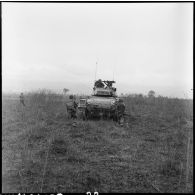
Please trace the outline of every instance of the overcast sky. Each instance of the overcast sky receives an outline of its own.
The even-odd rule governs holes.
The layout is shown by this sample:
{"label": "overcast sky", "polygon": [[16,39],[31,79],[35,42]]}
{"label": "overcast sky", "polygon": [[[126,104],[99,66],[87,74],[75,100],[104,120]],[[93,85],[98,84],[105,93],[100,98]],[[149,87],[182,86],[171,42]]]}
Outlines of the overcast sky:
{"label": "overcast sky", "polygon": [[43,88],[51,89],[61,92],[64,87],[70,89],[70,93],[91,93],[95,77],[96,61],[97,63],[97,70],[96,79],[115,79],[118,93],[139,93],[146,94],[151,89],[155,91],[157,95],[161,95],[175,97],[192,97],[193,79],[193,7],[192,3],[168,3],[106,4],[84,3],[80,4],[66,3],[3,3],[2,8],[2,88],[3,92],[11,92],[28,91]]}

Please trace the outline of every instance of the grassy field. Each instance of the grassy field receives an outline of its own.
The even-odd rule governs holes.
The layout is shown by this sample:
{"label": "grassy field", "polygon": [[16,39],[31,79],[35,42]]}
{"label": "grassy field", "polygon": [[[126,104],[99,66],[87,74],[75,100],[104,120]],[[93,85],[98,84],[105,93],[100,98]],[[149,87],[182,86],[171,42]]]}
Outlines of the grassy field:
{"label": "grassy field", "polygon": [[108,192],[127,192],[131,193],[136,192],[150,193],[167,192],[192,192],[193,188],[193,105],[192,100],[173,99],[161,97],[155,98],[149,98],[141,96],[131,97],[124,97],[127,111],[130,115],[127,120],[128,124],[123,127],[120,127],[112,121],[76,121],[76,126],[73,120],[67,120],[65,105],[65,101],[63,97],[55,94],[42,92],[34,93],[27,94],[25,107],[19,104],[19,100],[13,96],[7,96],[3,95],[2,106],[2,168],[3,172],[2,179],[2,184],[3,192],[35,192],[77,192],[98,191],[99,193]]}

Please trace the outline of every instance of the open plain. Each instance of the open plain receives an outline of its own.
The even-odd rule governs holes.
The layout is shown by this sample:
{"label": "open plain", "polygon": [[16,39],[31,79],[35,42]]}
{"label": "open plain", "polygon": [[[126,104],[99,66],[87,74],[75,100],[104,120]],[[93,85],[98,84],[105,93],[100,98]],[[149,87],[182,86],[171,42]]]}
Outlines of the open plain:
{"label": "open plain", "polygon": [[124,101],[126,105],[126,110],[129,115],[126,119],[126,124],[122,127],[112,121],[100,120],[91,120],[87,121],[75,120],[68,120],[66,115],[65,100],[63,96],[57,94],[41,92],[28,93],[25,99],[26,106],[20,105],[18,98],[14,96],[10,96],[3,95],[2,106],[2,168],[3,172],[2,183],[3,193],[14,192],[32,193],[39,192],[87,192],[87,191],[103,193],[104,192],[127,192],[131,193],[136,192],[144,193],[167,192],[175,193],[182,192],[192,192],[193,176],[193,101],[189,100],[160,97],[152,98],[144,97],[141,95],[124,97]]}

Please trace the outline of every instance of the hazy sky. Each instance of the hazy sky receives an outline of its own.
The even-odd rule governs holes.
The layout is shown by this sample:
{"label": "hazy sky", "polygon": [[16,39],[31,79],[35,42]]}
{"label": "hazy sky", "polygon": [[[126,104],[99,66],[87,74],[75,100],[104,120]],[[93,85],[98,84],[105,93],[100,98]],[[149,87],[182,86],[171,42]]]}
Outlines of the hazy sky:
{"label": "hazy sky", "polygon": [[95,76],[96,62],[98,62],[96,78],[110,80],[115,79],[118,93],[141,93],[145,94],[152,89],[159,95],[178,97],[192,97],[193,79],[193,7],[192,3],[144,3],[114,4],[58,3],[3,3],[2,8],[2,88],[3,92],[9,92],[28,91],[43,88],[47,88],[62,92],[63,87],[70,89],[70,93],[91,93]]}

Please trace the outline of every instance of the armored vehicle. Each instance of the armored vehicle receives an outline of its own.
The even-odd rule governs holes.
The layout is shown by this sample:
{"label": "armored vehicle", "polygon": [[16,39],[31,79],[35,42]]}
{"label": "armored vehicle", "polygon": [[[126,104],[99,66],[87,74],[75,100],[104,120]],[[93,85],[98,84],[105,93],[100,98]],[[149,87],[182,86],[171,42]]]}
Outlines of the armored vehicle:
{"label": "armored vehicle", "polygon": [[100,79],[94,82],[93,93],[90,97],[84,98],[80,98],[78,105],[77,113],[79,118],[86,119],[98,118],[105,119],[112,119],[116,121],[122,122],[124,120],[124,116],[125,106],[122,99],[119,99],[116,94],[116,88],[112,87],[115,82],[116,81],[103,81]]}

